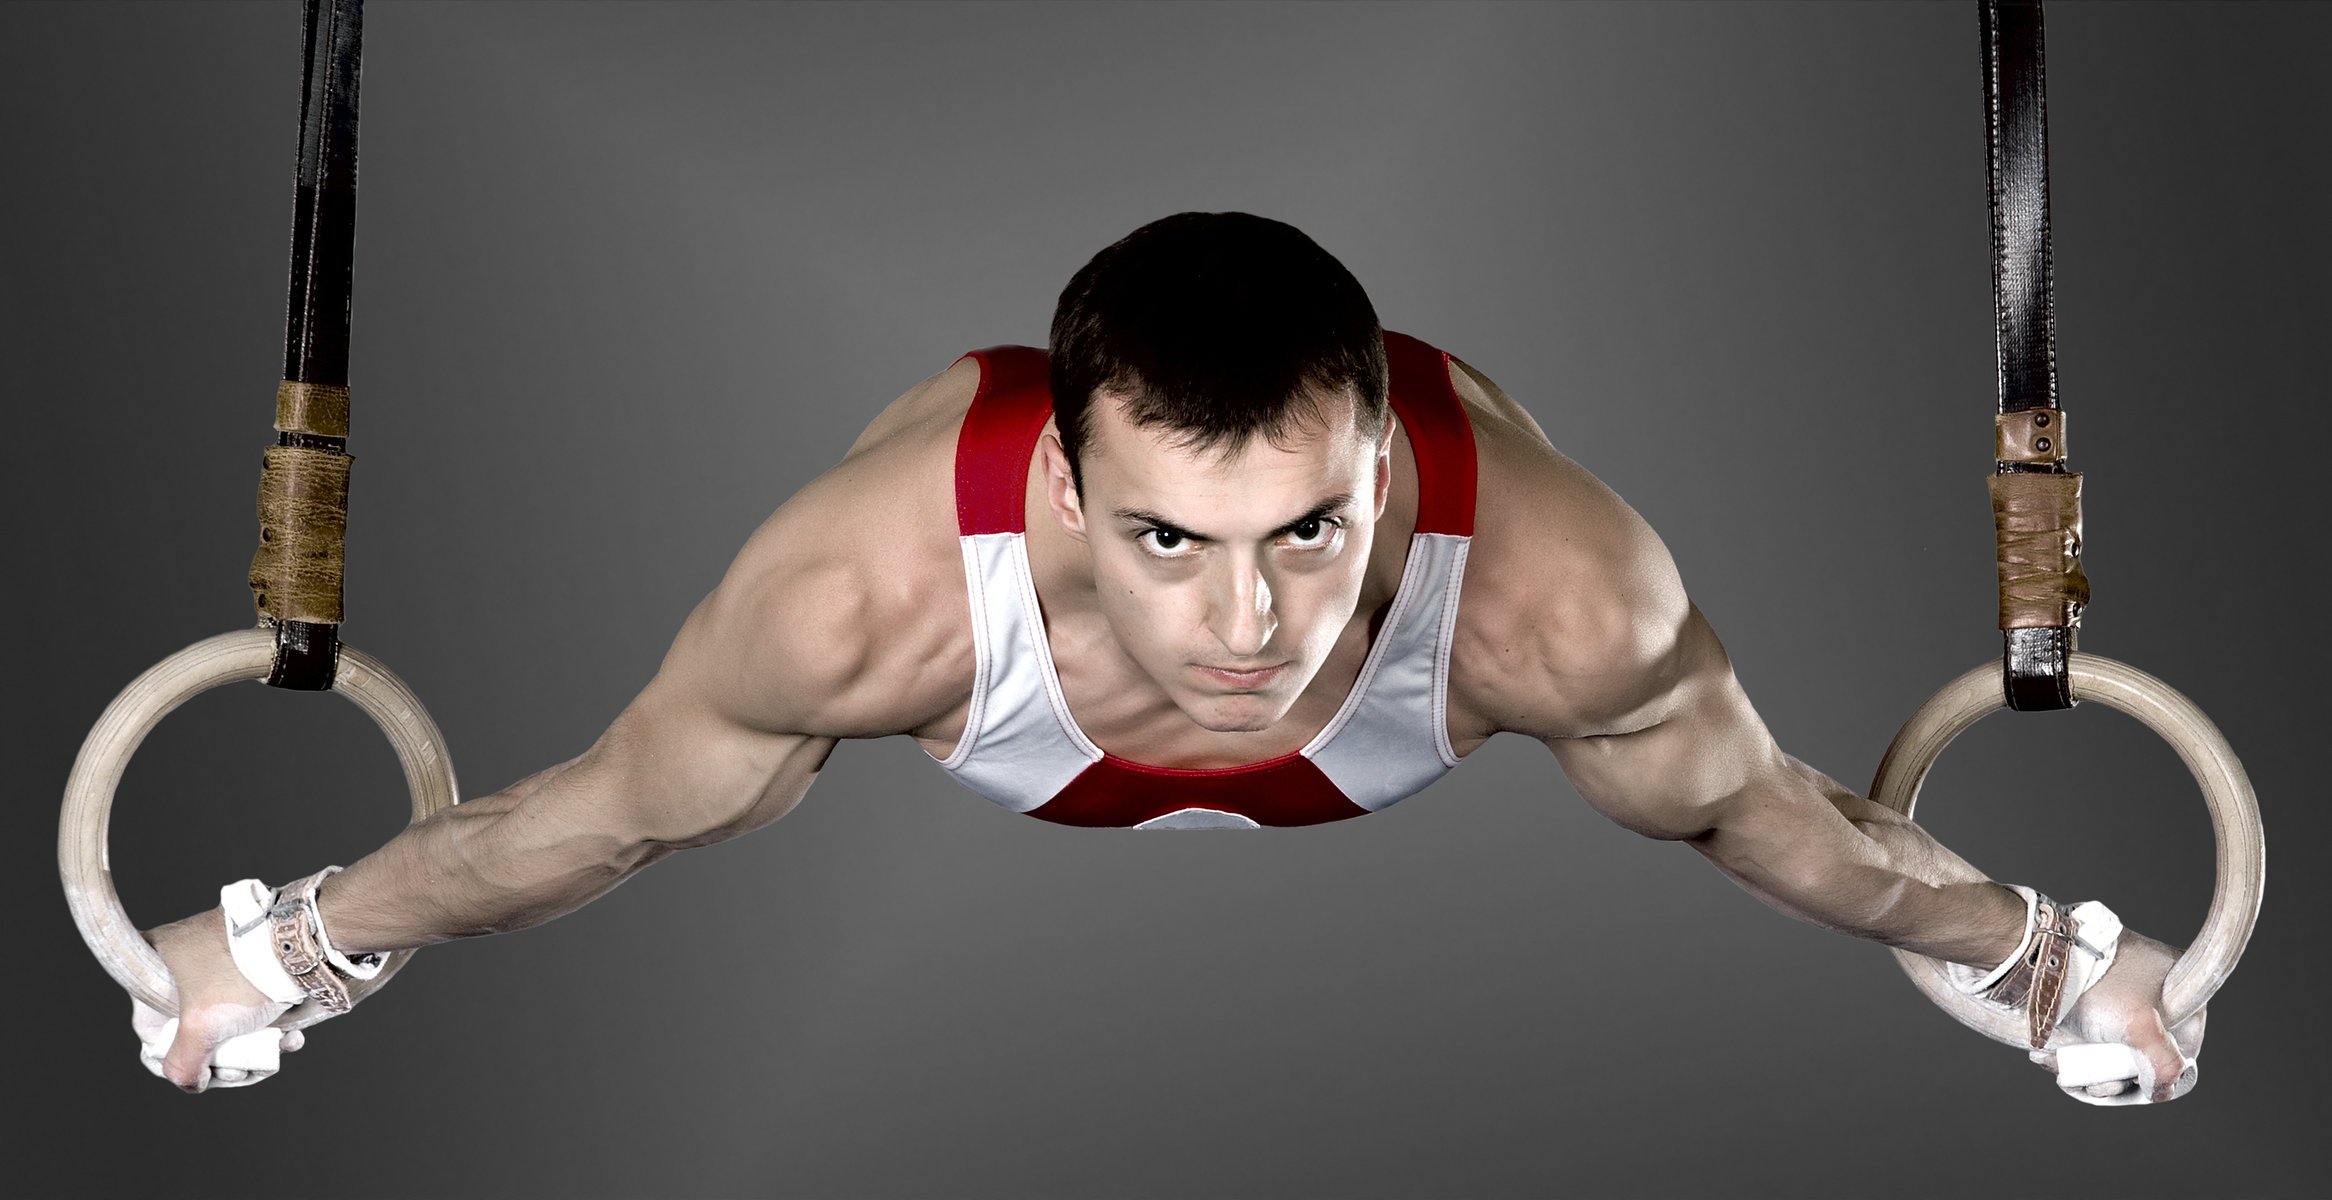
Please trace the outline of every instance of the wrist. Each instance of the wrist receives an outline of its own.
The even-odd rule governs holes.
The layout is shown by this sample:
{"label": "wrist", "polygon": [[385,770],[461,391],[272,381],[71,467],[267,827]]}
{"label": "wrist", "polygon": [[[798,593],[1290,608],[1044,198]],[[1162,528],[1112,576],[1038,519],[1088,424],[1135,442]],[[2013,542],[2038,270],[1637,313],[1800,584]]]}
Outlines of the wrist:
{"label": "wrist", "polygon": [[327,879],[342,869],[333,866],[319,876],[311,892],[311,908],[315,921],[317,940],[325,953],[327,962],[343,975],[358,982],[375,978],[385,966],[386,955],[376,952],[348,953],[333,941],[326,918],[323,891]]}
{"label": "wrist", "polygon": [[2000,1010],[2026,1014],[2030,1045],[2037,1050],[2046,1046],[2059,1021],[2111,966],[2116,957],[2122,926],[2117,916],[2102,903],[2091,901],[2065,906],[2028,887],[2011,886],[2028,903],[2025,929],[2017,951],[1988,973],[1960,964],[1947,964],[1946,974],[1958,990]]}
{"label": "wrist", "polygon": [[2013,948],[1989,972],[1971,965],[1956,963],[1948,964],[1948,973],[1955,986],[1965,994],[1980,995],[1994,987],[2029,952],[2034,936],[2034,921],[2039,895],[2033,888],[2020,885],[1995,885],[2015,894],[2019,899],[2022,910],[2020,936]]}
{"label": "wrist", "polygon": [[284,1004],[312,1000],[334,1014],[346,1011],[354,1004],[348,984],[376,978],[385,965],[385,956],[374,954],[347,955],[332,945],[315,898],[322,881],[341,869],[336,865],[275,890],[254,879],[240,880],[221,889],[221,901],[230,952],[242,976],[271,1000]]}

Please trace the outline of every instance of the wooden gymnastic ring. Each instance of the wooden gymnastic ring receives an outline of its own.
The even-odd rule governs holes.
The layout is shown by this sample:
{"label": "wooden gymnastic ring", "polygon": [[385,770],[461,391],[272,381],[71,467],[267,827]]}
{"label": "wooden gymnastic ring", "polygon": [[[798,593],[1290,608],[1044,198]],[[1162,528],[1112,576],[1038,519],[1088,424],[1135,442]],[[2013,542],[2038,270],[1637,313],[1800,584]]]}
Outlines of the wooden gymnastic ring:
{"label": "wooden gymnastic ring", "polygon": [[[133,753],[162,718],[199,693],[230,682],[264,679],[273,665],[277,642],[271,629],[257,628],[221,634],[189,646],[143,672],[108,706],[84,742],[67,782],[59,833],[59,866],[68,902],[82,937],[107,972],[139,1001],[166,1014],[175,1014],[174,988],[161,957],[143,937],[122,906],[112,882],[107,844],[112,799]],[[400,760],[412,798],[414,822],[458,802],[458,784],[440,732],[410,689],[376,660],[343,644],[333,687],[370,715],[388,736]],[[412,956],[412,950],[394,952],[374,979],[350,984],[352,998],[360,1000],[383,985]],[[273,1022],[284,1030],[304,1027],[330,1015],[313,1001],[302,1001]]]}
{"label": "wooden gymnastic ring", "polygon": [[[2074,652],[2068,666],[2074,698],[2095,701],[2135,717],[2164,739],[2178,754],[2201,785],[2216,837],[2216,876],[2213,897],[2202,929],[2166,977],[2162,1005],[2168,1025],[2174,1026],[2202,1008],[2227,979],[2245,947],[2260,909],[2264,870],[2264,841],[2256,800],[2244,770],[2224,737],[2196,706],[2161,680],[2119,661]],[[2000,664],[1994,661],[1969,671],[1937,692],[1907,721],[1882,759],[1870,798],[1910,818],[1924,777],[1946,745],[1982,717],[2005,706]],[[1896,949],[1898,962],[1928,997],[1960,1022],[2003,1043],[2029,1049],[2029,1034],[2023,1014],[2001,1012],[1961,993],[1948,979],[1942,961]]]}

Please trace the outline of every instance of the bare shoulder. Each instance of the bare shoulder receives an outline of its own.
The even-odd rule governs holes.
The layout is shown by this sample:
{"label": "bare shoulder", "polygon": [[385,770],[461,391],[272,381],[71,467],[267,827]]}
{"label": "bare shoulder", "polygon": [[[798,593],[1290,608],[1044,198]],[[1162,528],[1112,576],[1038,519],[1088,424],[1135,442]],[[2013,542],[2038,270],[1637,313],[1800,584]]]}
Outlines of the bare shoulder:
{"label": "bare shoulder", "polygon": [[910,733],[945,719],[968,698],[975,661],[952,491],[955,434],[978,381],[978,366],[966,360],[916,386],[877,416],[843,460],[792,497],[750,536],[719,583],[688,618],[659,675],[675,676],[727,717],[751,728],[836,738]]}
{"label": "bare shoulder", "polygon": [[1659,719],[1653,708],[1675,683],[1676,647],[1692,609],[1671,557],[1655,531],[1611,488],[1555,449],[1526,411],[1474,368],[1453,359],[1452,379],[1474,418],[1479,468],[1476,526],[1467,561],[1450,670],[1453,740],[1462,719],[1471,726],[1466,748],[1501,730],[1543,738],[1591,736],[1630,731]]}

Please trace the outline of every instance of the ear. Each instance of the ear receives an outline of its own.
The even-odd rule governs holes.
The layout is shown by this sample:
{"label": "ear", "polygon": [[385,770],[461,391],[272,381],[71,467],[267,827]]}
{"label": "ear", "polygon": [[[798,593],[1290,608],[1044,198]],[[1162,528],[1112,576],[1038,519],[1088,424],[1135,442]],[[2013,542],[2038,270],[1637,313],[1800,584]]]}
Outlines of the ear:
{"label": "ear", "polygon": [[1064,449],[1056,433],[1048,430],[1038,443],[1046,478],[1046,488],[1049,507],[1062,528],[1073,538],[1081,542],[1085,540],[1085,526],[1081,503]]}
{"label": "ear", "polygon": [[1387,412],[1376,449],[1374,465],[1373,510],[1372,521],[1381,520],[1387,505],[1392,474],[1390,460],[1395,421],[1391,414]]}

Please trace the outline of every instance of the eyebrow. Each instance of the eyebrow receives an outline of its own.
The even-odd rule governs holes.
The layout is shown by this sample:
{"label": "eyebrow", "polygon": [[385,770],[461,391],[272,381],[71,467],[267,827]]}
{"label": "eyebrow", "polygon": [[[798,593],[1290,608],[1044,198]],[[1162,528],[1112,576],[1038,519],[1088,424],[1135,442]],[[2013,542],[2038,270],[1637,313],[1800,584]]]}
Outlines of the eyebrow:
{"label": "eyebrow", "polygon": [[[1218,541],[1213,536],[1189,529],[1156,513],[1137,508],[1121,507],[1112,510],[1112,516],[1123,523],[1162,530],[1196,541]],[[1293,531],[1299,525],[1326,518],[1347,507],[1354,501],[1353,493],[1345,490],[1325,498],[1304,512],[1272,529],[1267,536],[1274,537]]]}

